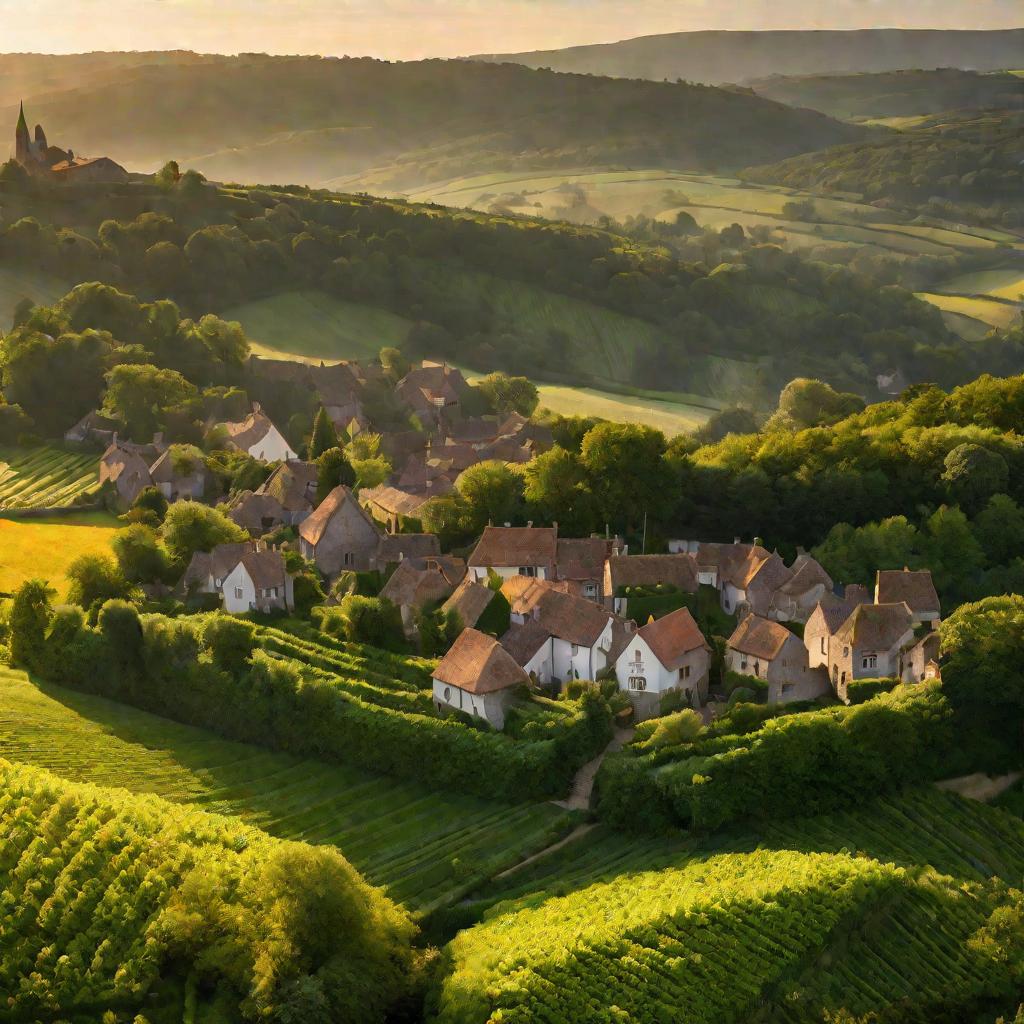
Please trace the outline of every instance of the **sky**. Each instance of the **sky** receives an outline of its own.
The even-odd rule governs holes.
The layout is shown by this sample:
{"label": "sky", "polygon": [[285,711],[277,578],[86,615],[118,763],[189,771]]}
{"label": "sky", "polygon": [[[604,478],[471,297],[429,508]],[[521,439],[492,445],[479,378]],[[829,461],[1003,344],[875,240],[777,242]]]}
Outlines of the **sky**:
{"label": "sky", "polygon": [[864,28],[875,27],[988,29],[1024,26],[1024,0],[0,0],[0,51],[79,52],[88,50],[183,49],[223,53],[246,51],[364,55],[400,59],[553,48],[667,32],[706,29]]}

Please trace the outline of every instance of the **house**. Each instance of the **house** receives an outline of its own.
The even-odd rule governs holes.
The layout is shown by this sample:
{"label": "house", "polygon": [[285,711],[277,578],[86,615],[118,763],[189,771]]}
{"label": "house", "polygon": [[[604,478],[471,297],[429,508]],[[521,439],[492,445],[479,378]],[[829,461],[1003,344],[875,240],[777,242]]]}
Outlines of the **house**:
{"label": "house", "polygon": [[941,639],[937,630],[927,634],[903,653],[900,677],[903,683],[917,683],[929,679],[940,678],[939,662]]}
{"label": "house", "polygon": [[[439,538],[435,534],[424,533],[386,534],[380,538],[376,561],[382,569],[389,565],[396,565],[409,558],[424,559],[438,559],[441,554]],[[463,567],[457,582],[465,575],[465,562],[461,559],[453,559]]]}
{"label": "house", "polygon": [[330,492],[317,509],[299,525],[299,543],[301,555],[315,563],[320,571],[329,577],[344,571],[369,571],[377,568],[377,556],[381,536],[376,526],[347,486],[339,485]]}
{"label": "house", "polygon": [[502,645],[525,671],[541,683],[548,684],[574,679],[595,679],[611,662],[609,656],[612,650],[614,614],[591,601],[566,593],[545,581],[534,580],[511,605],[511,627],[501,639]]}
{"label": "house", "polygon": [[259,494],[248,490],[240,493],[231,500],[227,513],[231,520],[254,536],[260,536],[285,524],[285,513],[277,499],[269,495]]}
{"label": "house", "polygon": [[941,608],[930,570],[912,571],[905,567],[902,571],[898,570],[878,570],[876,577],[874,600],[876,604],[891,604],[906,603],[913,615],[915,623],[928,623],[937,624],[941,618]]}
{"label": "house", "polygon": [[99,467],[99,481],[101,485],[109,483],[114,489],[120,503],[126,506],[132,504],[141,492],[152,484],[149,468],[149,461],[142,453],[139,446],[117,441],[116,438],[101,456]]}
{"label": "house", "polygon": [[791,574],[778,554],[769,552],[759,545],[735,545],[732,551],[726,552],[718,571],[718,584],[720,592],[722,609],[729,613],[741,614],[745,609],[763,616],[768,612],[774,592],[789,579]]}
{"label": "house", "polygon": [[[768,605],[768,615],[779,621],[805,622],[820,601],[833,592],[833,580],[815,558],[801,551],[789,569],[790,577],[780,584],[770,597]],[[753,604],[759,603],[756,579],[753,591]]]}
{"label": "house", "polygon": [[280,551],[259,547],[243,553],[235,565],[223,579],[220,589],[225,610],[234,614],[256,611],[267,613],[277,610],[290,611],[294,609],[293,577],[288,573],[284,558]]}
{"label": "house", "polygon": [[486,580],[491,569],[504,579],[516,575],[548,579],[553,579],[557,558],[557,527],[535,527],[531,525],[526,527],[486,527],[480,540],[468,560],[469,570],[476,580]]}
{"label": "house", "polygon": [[273,497],[281,508],[282,520],[285,525],[298,525],[314,510],[318,483],[318,469],[315,463],[292,458],[282,462],[255,492],[259,496]]}
{"label": "house", "polygon": [[460,409],[461,403],[470,388],[460,370],[446,364],[424,360],[420,367],[412,369],[395,387],[395,393],[421,420],[435,422],[439,421],[442,414]]}
{"label": "house", "polygon": [[399,608],[406,632],[411,634],[415,627],[415,616],[425,606],[442,601],[449,597],[465,575],[465,569],[461,559],[444,559],[408,557],[400,562],[381,591],[380,596],[390,601]]}
{"label": "house", "polygon": [[829,691],[827,672],[822,668],[810,668],[808,653],[801,639],[780,623],[760,615],[748,614],[738,625],[727,642],[725,661],[727,670],[743,675],[751,676],[768,683],[768,703],[775,703],[816,699]]}
{"label": "house", "polygon": [[245,553],[256,550],[256,542],[247,541],[218,545],[209,552],[195,552],[178,586],[178,591],[182,596],[221,593],[224,580]]}
{"label": "house", "polygon": [[212,482],[211,476],[198,452],[192,453],[178,449],[173,446],[161,454],[150,467],[151,480],[169,501],[201,499],[207,494]]}
{"label": "house", "polygon": [[606,561],[604,576],[604,601],[617,614],[624,616],[628,615],[628,598],[623,592],[625,588],[636,587],[671,586],[685,593],[695,593],[698,589],[697,565],[693,556],[688,554],[622,555],[612,554]]}
{"label": "house", "polygon": [[96,409],[87,414],[73,426],[64,433],[64,440],[70,443],[92,443],[107,447],[112,443],[119,425],[117,421],[105,417]]}
{"label": "house", "polygon": [[223,424],[226,430],[231,448],[243,452],[260,461],[271,462],[297,459],[297,453],[291,448],[281,432],[262,411],[259,403],[254,402],[252,412],[243,421]]}
{"label": "house", "polygon": [[475,628],[495,596],[495,592],[485,585],[475,580],[468,574],[442,606],[442,611],[446,613],[454,611],[465,628]]}
{"label": "house", "polygon": [[431,498],[450,493],[453,488],[451,481],[442,476],[426,484],[419,490],[406,490],[396,486],[382,485],[360,491],[359,500],[374,519],[383,525],[391,534],[401,529],[404,521],[418,519],[422,508]]}
{"label": "house", "polygon": [[711,649],[688,609],[680,608],[656,620],[651,621],[630,635],[624,648],[617,655],[615,667],[620,689],[627,693],[634,707],[637,719],[642,720],[659,714],[661,698],[670,691],[681,691],[683,696],[697,708],[707,699]]}
{"label": "house", "polygon": [[556,538],[556,563],[555,574],[557,579],[567,581],[573,586],[571,591],[591,601],[602,602],[604,598],[605,566],[613,542],[597,537],[585,538]]}
{"label": "house", "polygon": [[832,686],[837,697],[844,702],[847,698],[847,684],[851,679],[870,678],[896,678],[900,677],[902,652],[914,641],[914,616],[907,604],[901,602],[890,604],[862,604],[857,606],[831,639],[829,645],[829,661]]}
{"label": "house", "polygon": [[481,718],[497,729],[503,729],[507,709],[513,699],[515,688],[530,683],[526,673],[494,638],[470,628],[464,630],[435,669],[432,677],[434,702],[439,712],[447,708],[453,708],[475,717]]}
{"label": "house", "polygon": [[810,667],[829,667],[829,646],[831,639],[849,617],[855,607],[862,603],[868,603],[868,594],[860,588],[856,591],[852,588],[847,588],[846,594],[841,598],[829,593],[823,595],[808,618],[804,628],[804,642],[808,657]]}

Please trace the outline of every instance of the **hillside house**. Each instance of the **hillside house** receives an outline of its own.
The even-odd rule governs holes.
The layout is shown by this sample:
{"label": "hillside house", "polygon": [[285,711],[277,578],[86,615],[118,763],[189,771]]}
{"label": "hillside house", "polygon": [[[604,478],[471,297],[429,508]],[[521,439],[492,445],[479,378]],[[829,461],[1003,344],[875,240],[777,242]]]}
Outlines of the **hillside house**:
{"label": "hillside house", "polygon": [[802,640],[779,622],[750,613],[740,622],[727,642],[725,661],[727,670],[743,675],[751,676],[768,683],[768,703],[776,703],[814,699],[828,692],[828,674],[823,668],[810,668],[807,651]]}
{"label": "hillside house", "polygon": [[533,581],[511,605],[511,627],[501,639],[502,645],[525,671],[542,684],[558,683],[573,679],[593,679],[613,662],[614,615],[593,602],[566,593],[543,581]]}
{"label": "hillside house", "polygon": [[937,625],[941,618],[941,608],[930,570],[911,571],[906,567],[902,570],[878,570],[876,577],[874,600],[876,604],[892,604],[905,603],[910,608],[915,624],[926,623]]}
{"label": "hillside house", "polygon": [[[783,622],[805,622],[820,601],[833,593],[833,580],[817,560],[807,553],[800,552],[789,569],[790,576],[771,594],[768,604],[768,616]],[[754,604],[760,604],[755,585],[754,590]]]}
{"label": "hillside house", "polygon": [[271,497],[277,501],[282,511],[283,522],[287,525],[298,525],[312,512],[315,504],[318,481],[318,469],[315,463],[294,459],[289,459],[281,463],[255,492],[257,495]]}
{"label": "hillside house", "polygon": [[922,637],[907,650],[903,652],[900,677],[903,683],[916,683],[941,677],[939,666],[941,636],[936,630]]}
{"label": "hillside house", "polygon": [[[380,538],[377,556],[378,565],[382,570],[391,565],[397,565],[405,559],[412,558],[438,560],[441,556],[439,537],[433,534],[423,533],[405,533],[403,534],[385,535]],[[461,559],[450,559],[453,563],[457,563],[461,568],[459,580],[465,575],[465,562]]]}
{"label": "hillside house", "polygon": [[418,520],[423,505],[433,497],[440,496],[451,492],[453,485],[446,478],[442,478],[442,484],[438,487],[427,485],[420,491],[405,490],[395,486],[384,485],[359,491],[359,499],[371,516],[391,533],[397,533],[407,520]]}
{"label": "hillside house", "polygon": [[377,568],[377,557],[381,536],[376,526],[347,486],[340,485],[331,491],[317,509],[299,525],[299,544],[301,555],[315,563],[320,571],[329,577],[345,571],[369,571]]}
{"label": "hillside house", "polygon": [[243,421],[223,424],[226,430],[230,448],[243,452],[260,461],[272,462],[298,459],[297,453],[292,449],[283,435],[267,416],[263,413],[259,403],[254,402],[252,412]]}
{"label": "hillside house", "polygon": [[830,679],[837,698],[846,702],[848,682],[853,679],[870,678],[899,678],[902,652],[912,644],[914,636],[914,617],[909,607],[903,602],[891,604],[862,604],[855,608],[829,642]]}
{"label": "hillside house", "polygon": [[482,719],[498,730],[503,728],[507,709],[513,699],[515,688],[530,683],[526,673],[494,638],[470,628],[464,630],[434,670],[432,678],[434,703],[439,711],[452,708]]}
{"label": "hillside house", "polygon": [[161,454],[150,467],[150,474],[152,482],[169,501],[188,500],[200,500],[209,494],[212,487],[212,477],[202,459],[196,455],[179,452],[173,446]]}
{"label": "hillside house", "polygon": [[292,611],[294,607],[294,578],[288,573],[283,555],[278,551],[262,547],[242,553],[235,566],[223,578],[220,590],[225,610],[234,614],[256,611],[267,613],[274,611]]}
{"label": "hillside house", "polygon": [[687,554],[627,555],[613,554],[607,558],[604,571],[604,598],[606,605],[619,615],[625,616],[629,614],[628,597],[621,592],[627,587],[651,587],[661,585],[671,586],[686,594],[696,593],[698,589],[697,566],[693,555]]}
{"label": "hillside house", "polygon": [[869,603],[869,596],[865,588],[858,586],[849,586],[842,597],[827,593],[823,595],[808,618],[804,628],[804,642],[808,655],[810,668],[829,667],[829,645],[832,638],[859,604]]}
{"label": "hillside house", "polygon": [[620,690],[627,693],[634,707],[637,719],[642,720],[659,715],[661,698],[670,691],[681,691],[685,699],[697,708],[707,699],[711,649],[688,609],[680,608],[657,620],[648,623],[628,636],[615,661],[615,668]]}
{"label": "hillside house", "polygon": [[790,578],[791,574],[778,554],[769,552],[757,545],[752,545],[747,553],[737,550],[724,560],[719,569],[719,586],[721,598],[721,607],[728,613],[742,614],[745,609],[764,616],[769,611],[775,591]]}
{"label": "hillside house", "polygon": [[92,410],[64,433],[64,441],[75,444],[95,444],[107,447],[114,441],[119,425],[117,421],[105,417],[97,410]]}
{"label": "hillside house", "polygon": [[99,481],[101,485],[109,483],[115,490],[119,503],[125,506],[131,505],[142,491],[153,484],[149,469],[150,459],[143,454],[144,447],[133,445],[129,442],[119,442],[115,439],[100,458],[99,469]]}
{"label": "hillside house", "polygon": [[487,580],[489,571],[493,571],[503,578],[519,575],[545,580],[553,579],[557,558],[557,527],[505,527],[486,526],[480,540],[468,560],[469,571],[476,580]]}
{"label": "hillside house", "polygon": [[401,560],[381,591],[380,596],[390,601],[399,608],[406,633],[410,635],[414,632],[416,616],[424,607],[448,599],[465,575],[465,566],[460,558],[409,557]]}
{"label": "hillside house", "polygon": [[496,594],[486,585],[475,580],[468,574],[442,606],[442,611],[446,613],[453,611],[457,614],[463,626],[467,628],[475,628]]}
{"label": "hillside house", "polygon": [[470,388],[460,370],[443,363],[424,360],[420,366],[411,370],[396,384],[395,393],[424,424],[440,422],[442,415],[460,411],[461,405]]}
{"label": "hillside house", "polygon": [[584,538],[556,538],[556,556],[555,577],[570,584],[571,592],[586,599],[600,603],[604,601],[605,566],[615,542],[598,537]]}

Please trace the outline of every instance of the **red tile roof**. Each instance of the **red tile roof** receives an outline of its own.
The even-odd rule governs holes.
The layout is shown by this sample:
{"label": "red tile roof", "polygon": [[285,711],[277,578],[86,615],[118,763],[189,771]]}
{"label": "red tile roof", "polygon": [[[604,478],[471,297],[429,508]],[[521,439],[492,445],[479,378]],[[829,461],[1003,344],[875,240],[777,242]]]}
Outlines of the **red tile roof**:
{"label": "red tile roof", "polygon": [[659,619],[645,625],[638,632],[664,667],[670,671],[680,667],[687,653],[708,645],[688,608],[680,608]]}

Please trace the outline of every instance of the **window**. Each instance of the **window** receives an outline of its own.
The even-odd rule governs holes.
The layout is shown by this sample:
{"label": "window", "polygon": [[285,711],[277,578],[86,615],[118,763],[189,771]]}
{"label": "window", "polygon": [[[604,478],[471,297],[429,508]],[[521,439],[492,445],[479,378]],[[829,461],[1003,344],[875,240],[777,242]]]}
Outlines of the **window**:
{"label": "window", "polygon": [[450,701],[451,693],[451,687],[445,687],[444,692],[444,697],[445,701]]}
{"label": "window", "polygon": [[755,661],[754,666],[754,675],[759,677],[760,671],[760,665],[759,661]]}
{"label": "window", "polygon": [[641,661],[641,653],[639,649],[634,650],[634,661],[638,663]]}
{"label": "window", "polygon": [[691,666],[687,665],[682,668],[682,679],[689,679],[691,674]]}
{"label": "window", "polygon": [[867,669],[873,669],[877,667],[877,655],[873,654],[862,657],[862,668]]}
{"label": "window", "polygon": [[840,682],[845,684],[847,675],[846,671],[841,672],[841,678]]}
{"label": "window", "polygon": [[748,662],[745,656],[741,658],[740,666],[741,672],[746,672],[748,668]]}
{"label": "window", "polygon": [[785,696],[791,693],[794,689],[794,684],[783,684],[781,688],[781,695]]}
{"label": "window", "polygon": [[849,650],[850,650],[848,646],[844,646],[843,651],[843,656],[844,658],[849,656]]}
{"label": "window", "polygon": [[645,677],[641,676],[630,676],[628,680],[628,689],[636,691],[645,691],[647,688],[647,682]]}
{"label": "window", "polygon": [[584,587],[584,593],[586,597],[591,598],[597,597],[598,591],[597,585],[594,583],[586,583]]}
{"label": "window", "polygon": [[823,634],[820,641],[820,651],[823,655],[827,653],[826,648],[826,638]]}
{"label": "window", "polygon": [[571,643],[571,655],[574,656],[578,655],[579,651],[579,645],[575,643]]}
{"label": "window", "polygon": [[346,566],[354,566],[355,562],[355,554],[351,552],[346,552],[343,557],[343,564]]}
{"label": "window", "polygon": [[243,587],[234,587],[234,597],[241,600],[244,596]]}
{"label": "window", "polygon": [[521,566],[518,570],[519,574],[528,577],[537,577],[537,570],[536,566]]}

